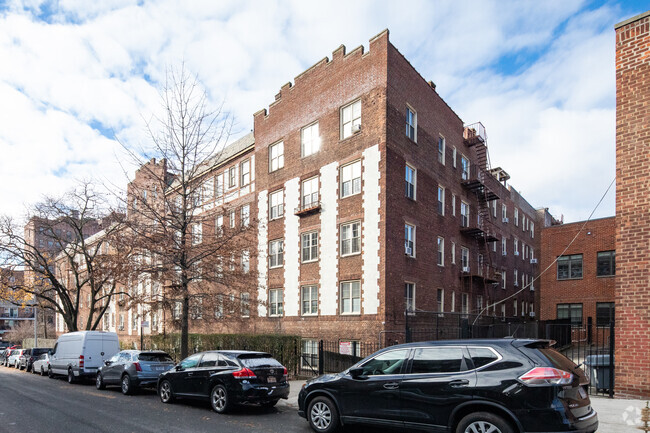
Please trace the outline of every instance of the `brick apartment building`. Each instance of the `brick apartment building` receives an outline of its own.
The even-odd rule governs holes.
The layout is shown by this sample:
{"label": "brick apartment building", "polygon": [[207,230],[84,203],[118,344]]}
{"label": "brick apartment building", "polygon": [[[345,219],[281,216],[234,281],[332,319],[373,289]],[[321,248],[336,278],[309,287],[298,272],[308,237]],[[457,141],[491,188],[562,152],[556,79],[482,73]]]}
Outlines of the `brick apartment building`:
{"label": "brick apartment building", "polygon": [[650,345],[650,249],[649,213],[650,199],[648,192],[650,188],[650,101],[650,11],[619,23],[616,27],[616,180],[616,244],[617,256],[616,301],[616,396],[650,397]]}
{"label": "brick apartment building", "polygon": [[[209,164],[195,181],[203,184],[202,209],[206,216],[202,230],[205,234],[224,224],[244,224],[253,218],[257,225],[256,241],[250,245],[251,259],[245,263],[257,272],[258,281],[240,298],[249,300],[251,308],[208,324],[197,315],[191,322],[189,331],[273,333],[299,334],[306,339],[305,352],[314,350],[309,339],[348,341],[403,341],[405,313],[421,311],[476,314],[493,302],[512,296],[510,300],[482,314],[521,319],[534,316],[540,253],[540,228],[550,220],[546,210],[535,210],[508,182],[510,176],[502,169],[488,167],[487,135],[481,123],[467,127],[438,94],[433,83],[425,81],[390,42],[387,30],[370,40],[368,53],[361,47],[348,52],[342,46],[280,89],[269,109],[254,113],[254,132],[235,142]],[[137,341],[142,319],[157,324],[144,332],[173,332],[167,320],[173,312],[130,310],[118,299],[114,299],[103,327],[120,333],[121,338]],[[130,207],[143,197],[135,197],[133,185],[149,182],[142,168],[128,189]],[[151,161],[152,169],[165,170],[165,161]],[[141,290],[154,290],[156,284],[143,281]],[[148,200],[156,195],[149,189]]]}
{"label": "brick apartment building", "polygon": [[593,326],[608,327],[614,316],[614,302],[616,257],[615,244],[615,217],[550,226],[541,229],[541,251],[540,266],[542,270],[552,266],[547,272],[541,275],[541,285],[545,288],[540,293],[540,320],[569,319],[574,326],[587,326],[588,318],[592,319]]}

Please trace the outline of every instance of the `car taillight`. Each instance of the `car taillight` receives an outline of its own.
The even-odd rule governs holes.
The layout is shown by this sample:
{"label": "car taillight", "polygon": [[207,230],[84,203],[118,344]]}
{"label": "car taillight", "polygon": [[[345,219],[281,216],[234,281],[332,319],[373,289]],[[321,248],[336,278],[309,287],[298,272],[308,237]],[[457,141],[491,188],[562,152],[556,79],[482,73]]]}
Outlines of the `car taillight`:
{"label": "car taillight", "polygon": [[251,370],[247,368],[243,368],[243,369],[236,371],[235,370],[232,374],[235,378],[242,379],[251,379],[256,378],[256,377],[255,373]]}
{"label": "car taillight", "polygon": [[284,380],[286,381],[288,377],[288,371],[286,367],[284,367],[283,377],[283,381]]}
{"label": "car taillight", "polygon": [[559,369],[548,367],[536,367],[519,377],[519,380],[528,385],[533,386],[556,385],[566,385],[571,384],[574,376],[570,373]]}
{"label": "car taillight", "polygon": [[136,369],[136,371],[142,371],[141,364],[140,366],[139,362],[135,362],[134,365]]}
{"label": "car taillight", "polygon": [[82,368],[84,367],[84,355],[80,355],[79,358],[79,367]]}

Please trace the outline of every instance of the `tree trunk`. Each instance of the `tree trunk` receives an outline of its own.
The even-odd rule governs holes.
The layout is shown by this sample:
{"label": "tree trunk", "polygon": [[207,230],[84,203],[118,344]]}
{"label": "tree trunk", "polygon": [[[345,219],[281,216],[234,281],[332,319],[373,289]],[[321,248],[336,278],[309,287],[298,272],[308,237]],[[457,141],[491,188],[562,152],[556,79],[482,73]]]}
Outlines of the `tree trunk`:
{"label": "tree trunk", "polygon": [[181,358],[183,359],[189,355],[189,334],[189,300],[188,285],[185,281],[183,284],[183,303],[182,307],[181,328]]}

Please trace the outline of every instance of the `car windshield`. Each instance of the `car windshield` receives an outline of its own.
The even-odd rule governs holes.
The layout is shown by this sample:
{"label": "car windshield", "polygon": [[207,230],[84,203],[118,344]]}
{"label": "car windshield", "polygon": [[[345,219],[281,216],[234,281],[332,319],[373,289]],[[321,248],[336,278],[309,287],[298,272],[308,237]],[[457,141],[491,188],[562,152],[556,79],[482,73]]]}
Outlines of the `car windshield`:
{"label": "car windshield", "polygon": [[165,353],[140,353],[138,356],[139,361],[148,362],[173,362],[171,356]]}
{"label": "car windshield", "polygon": [[276,368],[278,367],[282,367],[282,365],[268,354],[248,354],[244,355],[239,355],[238,358],[242,363],[245,367],[249,368],[272,367]]}

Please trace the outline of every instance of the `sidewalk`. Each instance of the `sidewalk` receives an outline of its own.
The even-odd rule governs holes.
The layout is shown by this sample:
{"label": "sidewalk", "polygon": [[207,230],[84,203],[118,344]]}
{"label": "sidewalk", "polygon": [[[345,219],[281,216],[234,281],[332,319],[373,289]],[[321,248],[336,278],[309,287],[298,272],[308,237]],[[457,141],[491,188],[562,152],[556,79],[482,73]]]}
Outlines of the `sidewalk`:
{"label": "sidewalk", "polygon": [[[604,397],[594,396],[590,396],[593,408],[597,411],[599,420],[599,428],[598,433],[638,433],[643,432],[636,427],[640,426],[641,410],[645,405],[645,400],[615,399],[611,399]],[[290,383],[290,392],[288,400],[280,400],[277,405],[287,406],[296,410],[298,409],[298,395],[305,381],[303,380],[292,380]]]}

